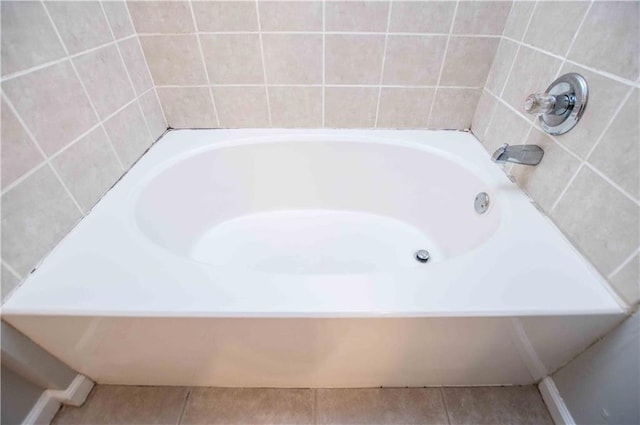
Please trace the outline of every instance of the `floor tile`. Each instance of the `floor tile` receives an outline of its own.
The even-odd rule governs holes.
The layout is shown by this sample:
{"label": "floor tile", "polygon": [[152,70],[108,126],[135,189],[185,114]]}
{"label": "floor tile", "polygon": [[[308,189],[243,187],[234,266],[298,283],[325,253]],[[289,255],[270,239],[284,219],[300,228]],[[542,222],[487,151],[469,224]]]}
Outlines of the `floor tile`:
{"label": "floor tile", "polygon": [[313,411],[314,395],[312,389],[269,389],[247,388],[193,388],[189,397],[181,423],[185,425],[242,424],[313,424]]}
{"label": "floor tile", "polygon": [[444,397],[451,425],[465,424],[518,425],[530,424],[540,425],[545,424],[554,425],[536,386],[513,386],[511,387],[459,387],[444,388]]}
{"label": "floor tile", "polygon": [[97,385],[83,406],[79,407],[64,406],[53,420],[51,425],[126,425],[177,424],[183,408],[188,389],[183,387],[156,387]]}
{"label": "floor tile", "polygon": [[318,424],[447,424],[446,412],[443,403],[440,388],[371,388],[367,389],[316,389],[316,419]]}

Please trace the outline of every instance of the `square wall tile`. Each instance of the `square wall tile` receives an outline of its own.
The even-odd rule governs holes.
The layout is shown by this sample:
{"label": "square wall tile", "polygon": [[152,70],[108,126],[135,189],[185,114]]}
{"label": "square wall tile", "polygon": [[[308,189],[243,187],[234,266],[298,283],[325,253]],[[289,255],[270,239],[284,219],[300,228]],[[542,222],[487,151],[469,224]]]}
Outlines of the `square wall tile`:
{"label": "square wall tile", "polygon": [[640,2],[634,1],[629,2],[619,1],[595,1],[589,11],[568,56],[571,60],[602,70],[607,71],[634,81],[638,78],[640,70],[640,18]]}
{"label": "square wall tile", "polygon": [[587,167],[583,167],[576,178],[571,184],[551,214],[552,218],[602,274],[608,275],[640,245],[640,207]]}
{"label": "square wall tile", "polygon": [[260,46],[259,34],[223,34],[219,35],[200,35],[203,53],[211,84],[264,84],[264,74]]}
{"label": "square wall tile", "polygon": [[114,184],[124,171],[120,165],[102,127],[98,127],[54,158],[53,164],[68,188],[85,213],[89,211],[105,192]]}
{"label": "square wall tile", "polygon": [[394,1],[392,8],[390,26],[390,32],[421,33],[448,33],[450,28],[455,6],[455,2],[449,1]]}
{"label": "square wall tile", "polygon": [[498,101],[495,97],[485,90],[483,90],[472,119],[471,131],[479,141],[483,142],[485,137],[486,131],[492,117]]}
{"label": "square wall tile", "polygon": [[486,80],[485,87],[499,97],[501,94],[507,79],[517,51],[517,43],[504,39],[500,41],[500,42],[488,75]]}
{"label": "square wall tile", "polygon": [[382,67],[382,62],[384,47],[384,35],[326,35],[325,40],[325,84],[379,84]]}
{"label": "square wall tile", "polygon": [[482,89],[463,89],[437,88],[436,97],[428,127],[435,129],[452,129],[463,130],[470,129],[473,116],[481,94]]}
{"label": "square wall tile", "polygon": [[615,289],[629,305],[634,305],[640,302],[640,255],[637,255],[609,279],[609,281]]}
{"label": "square wall tile", "polygon": [[109,42],[113,40],[110,29],[100,3],[96,1],[46,1],[44,3],[50,14],[64,43],[70,54],[74,54]]}
{"label": "square wall tile", "polygon": [[383,84],[390,85],[436,85],[443,58],[446,42],[446,36],[395,36],[389,36],[388,41],[384,66]]}
{"label": "square wall tile", "polygon": [[330,128],[370,128],[375,126],[375,119],[377,106],[377,102],[379,89],[372,87],[327,87],[325,90],[325,127]]}
{"label": "square wall tile", "polygon": [[377,123],[376,127],[381,128],[427,128],[429,113],[433,100],[435,89],[425,88],[390,88],[384,87],[381,92]]}
{"label": "square wall tile", "polygon": [[31,170],[44,161],[44,158],[16,117],[5,102],[6,101],[2,100],[1,120],[0,126],[2,142],[0,146],[1,150],[0,161],[1,178],[0,181],[3,189],[4,188],[26,173]]}
{"label": "square wall tile", "polygon": [[505,26],[503,35],[518,41],[521,41],[527,28],[527,25],[531,17],[536,2],[527,0],[515,0],[513,4]]}
{"label": "square wall tile", "polygon": [[267,84],[322,84],[322,35],[262,34]]}
{"label": "square wall tile", "polygon": [[170,36],[141,36],[140,41],[155,84],[159,86],[166,85],[205,85],[207,81],[202,58],[200,52],[196,35],[172,35]]}
{"label": "square wall tile", "polygon": [[127,171],[150,146],[152,142],[146,123],[142,115],[138,101],[131,104],[105,122],[105,128],[120,160]]}
{"label": "square wall tile", "polygon": [[138,33],[190,33],[195,31],[190,5],[188,1],[128,1],[128,6],[133,22]]}
{"label": "square wall tile", "polygon": [[2,196],[2,258],[14,267],[19,274],[25,275],[61,240],[82,217],[80,212],[59,181],[55,176],[50,167],[44,166]]}
{"label": "square wall tile", "polygon": [[259,4],[260,22],[262,31],[322,31],[323,27],[323,9],[321,1],[261,1]]}
{"label": "square wall tile", "polygon": [[215,87],[213,90],[214,99],[220,122],[221,128],[244,128],[248,127],[253,128],[269,127],[269,118],[267,102],[266,91],[264,87]]}
{"label": "square wall tile", "polygon": [[484,139],[482,143],[491,155],[497,148],[505,143],[516,143],[513,141],[518,141],[525,140],[528,132],[531,127],[531,123],[513,111],[501,102],[498,101],[495,108],[494,112],[491,117]]}
{"label": "square wall tile", "polygon": [[467,37],[452,37],[449,42],[440,84],[444,85],[474,87],[480,87],[484,86],[486,80],[497,50],[499,39],[495,38]]}
{"label": "square wall tile", "polygon": [[199,31],[209,32],[230,31],[258,31],[258,18],[255,1],[193,1],[192,3],[197,25]]}
{"label": "square wall tile", "polygon": [[134,34],[135,30],[128,11],[126,3],[124,0],[109,0],[105,1],[103,0],[102,5],[108,21],[116,39],[119,39]]}
{"label": "square wall tile", "polygon": [[86,131],[98,122],[97,118],[69,61],[65,61],[10,80],[3,83],[2,88],[8,96],[28,128],[32,133],[41,147],[47,155],[51,155]]}
{"label": "square wall tile", "polygon": [[534,128],[530,133],[527,140],[522,143],[539,145],[544,151],[544,155],[540,164],[534,167],[514,164],[511,172],[515,176],[519,186],[529,194],[545,212],[549,213],[553,205],[568,182],[578,169],[581,161],[562,148],[541,130]]}
{"label": "square wall tile", "polygon": [[151,90],[141,96],[139,100],[143,113],[151,132],[152,140],[157,140],[165,131],[168,127],[163,115],[162,107],[156,94],[155,90]]}
{"label": "square wall tile", "polygon": [[40,2],[8,1],[0,1],[1,15],[0,35],[1,48],[2,76],[24,70],[65,56],[64,50],[46,13],[44,8]]}
{"label": "square wall tile", "polygon": [[588,1],[562,1],[550,2],[542,1],[537,3],[527,31],[524,37],[524,42],[548,51],[562,56],[566,55],[571,42],[589,5]]}
{"label": "square wall tile", "polygon": [[639,91],[637,87],[616,116],[596,147],[586,160],[637,200],[640,200],[640,122]]}
{"label": "square wall tile", "polygon": [[216,118],[209,88],[207,87],[178,87],[166,88],[158,87],[157,91],[168,125],[173,128],[214,128],[219,126],[218,122]]}
{"label": "square wall tile", "polygon": [[322,127],[322,87],[269,87],[269,95],[270,107],[272,118],[272,126],[284,128],[318,128]]}
{"label": "square wall tile", "polygon": [[118,47],[123,58],[126,67],[135,89],[137,95],[141,94],[153,87],[153,82],[146,63],[144,55],[137,37],[133,37],[118,43]]}
{"label": "square wall tile", "polygon": [[123,62],[115,45],[111,45],[87,53],[73,59],[74,63],[92,101],[99,115],[103,119],[134,98],[135,94],[128,77]]}
{"label": "square wall tile", "polygon": [[361,32],[382,32],[386,31],[388,18],[389,5],[389,1],[325,1],[325,17],[326,21],[325,25],[326,31]]}
{"label": "square wall tile", "polygon": [[458,34],[481,34],[502,35],[511,7],[511,1],[460,1],[456,15],[453,29],[453,33]]}

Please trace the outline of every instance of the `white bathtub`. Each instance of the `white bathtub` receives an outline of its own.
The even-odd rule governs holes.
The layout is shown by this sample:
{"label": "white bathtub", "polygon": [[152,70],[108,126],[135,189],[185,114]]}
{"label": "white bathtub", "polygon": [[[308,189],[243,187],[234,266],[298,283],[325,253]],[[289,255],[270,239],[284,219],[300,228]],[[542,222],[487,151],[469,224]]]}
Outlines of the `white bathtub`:
{"label": "white bathtub", "polygon": [[[54,250],[3,307],[5,319],[75,369],[102,383],[290,387],[519,384],[535,382],[558,367],[621,320],[624,312],[604,281],[502,172],[471,134],[461,132],[288,130],[184,130],[171,132],[155,145]],[[490,209],[482,215],[474,211],[474,197],[482,191],[491,197]],[[428,249],[432,259],[426,263],[415,261],[416,250]]]}

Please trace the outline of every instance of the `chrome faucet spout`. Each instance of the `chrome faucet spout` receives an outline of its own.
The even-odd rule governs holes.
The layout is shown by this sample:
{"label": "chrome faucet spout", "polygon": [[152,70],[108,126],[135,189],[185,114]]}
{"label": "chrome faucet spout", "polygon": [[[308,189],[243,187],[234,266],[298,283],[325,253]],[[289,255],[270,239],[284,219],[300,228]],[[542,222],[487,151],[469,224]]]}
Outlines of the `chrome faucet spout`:
{"label": "chrome faucet spout", "polygon": [[503,163],[510,162],[518,164],[534,166],[540,163],[544,154],[543,149],[536,145],[520,145],[512,146],[505,144],[497,149],[492,156],[492,161],[502,164]]}

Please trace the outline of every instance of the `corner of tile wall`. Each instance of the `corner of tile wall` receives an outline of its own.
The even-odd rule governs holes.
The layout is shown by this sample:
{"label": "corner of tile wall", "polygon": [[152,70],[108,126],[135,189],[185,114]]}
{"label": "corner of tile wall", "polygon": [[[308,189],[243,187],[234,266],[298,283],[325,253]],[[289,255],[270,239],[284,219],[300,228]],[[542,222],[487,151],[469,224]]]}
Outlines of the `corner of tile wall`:
{"label": "corner of tile wall", "polygon": [[[546,151],[543,160],[537,167],[515,165],[510,169],[520,187],[527,192],[573,244],[598,270],[624,302],[633,307],[640,303],[640,184],[639,63],[640,57],[639,2],[566,2],[556,7],[556,2],[515,2],[509,15],[498,49],[472,120],[471,130],[490,154],[501,144],[538,144]],[[589,102],[582,119],[574,129],[564,135],[552,136],[546,134],[532,117],[524,113],[521,103],[528,94],[545,90],[552,80],[567,72],[578,72],[588,80],[590,95]],[[558,35],[557,22],[567,22],[567,15],[574,17],[569,28],[564,28]],[[615,61],[604,60],[611,51]]]}
{"label": "corner of tile wall", "polygon": [[[167,124],[125,1],[55,2],[34,2],[2,1],[1,6],[2,74],[2,167],[1,184],[2,196],[2,301],[7,297],[54,246],[70,231],[151,143],[165,132]],[[117,125],[113,125],[123,114],[128,115]]]}

